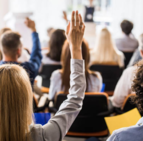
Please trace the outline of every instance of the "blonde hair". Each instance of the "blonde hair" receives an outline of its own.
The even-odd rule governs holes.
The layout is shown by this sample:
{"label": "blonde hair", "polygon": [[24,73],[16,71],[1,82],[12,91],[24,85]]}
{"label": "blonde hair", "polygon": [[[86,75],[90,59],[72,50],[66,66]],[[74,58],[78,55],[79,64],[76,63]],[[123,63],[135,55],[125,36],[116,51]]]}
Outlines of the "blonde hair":
{"label": "blonde hair", "polygon": [[118,50],[116,47],[113,43],[111,35],[107,28],[103,28],[101,31],[99,38],[98,43],[96,47],[94,60],[93,64],[111,64],[109,63],[116,65],[118,65],[122,67],[123,66],[123,62],[121,60],[121,54],[123,54],[119,51]]}
{"label": "blonde hair", "polygon": [[13,65],[8,64],[0,66],[0,141],[26,141],[30,140],[29,127],[29,126],[32,122],[32,112],[33,114],[32,107],[32,101],[33,95],[31,86],[28,75],[27,74],[25,70],[21,67],[17,65]]}

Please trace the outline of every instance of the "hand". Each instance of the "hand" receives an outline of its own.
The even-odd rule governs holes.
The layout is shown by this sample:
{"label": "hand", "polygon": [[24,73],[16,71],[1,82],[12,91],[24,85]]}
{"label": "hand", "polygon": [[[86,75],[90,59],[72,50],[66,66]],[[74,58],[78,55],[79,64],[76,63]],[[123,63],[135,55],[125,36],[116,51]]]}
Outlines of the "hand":
{"label": "hand", "polygon": [[36,32],[35,23],[35,22],[28,18],[27,17],[25,22],[26,26],[32,30],[32,32]]}
{"label": "hand", "polygon": [[63,18],[67,23],[68,21],[67,14],[64,10],[63,12]]}
{"label": "hand", "polygon": [[[77,10],[76,13],[76,20],[75,17],[75,13],[73,10],[71,18],[71,24],[70,21],[67,27],[66,32],[67,39],[69,43],[71,52],[71,57],[74,59],[82,59],[82,55],[81,48],[83,37],[85,29],[85,26],[83,22],[82,18],[80,14],[79,15]],[[75,24],[76,22],[76,26]]]}

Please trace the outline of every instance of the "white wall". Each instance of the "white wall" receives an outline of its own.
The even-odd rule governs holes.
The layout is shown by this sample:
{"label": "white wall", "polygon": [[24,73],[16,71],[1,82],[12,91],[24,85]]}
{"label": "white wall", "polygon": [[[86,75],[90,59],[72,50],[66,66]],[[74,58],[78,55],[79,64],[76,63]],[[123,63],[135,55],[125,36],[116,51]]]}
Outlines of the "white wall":
{"label": "white wall", "polygon": [[61,28],[65,28],[66,23],[65,22],[62,18],[62,11],[66,9],[66,6],[65,1],[67,0],[10,0],[11,2],[11,8],[10,6],[11,11],[16,12],[33,12],[34,14],[33,18],[36,22],[38,33],[39,31],[41,40],[44,40],[42,39],[46,38],[46,31],[48,27]]}
{"label": "white wall", "polygon": [[112,10],[112,14],[111,12],[113,18],[112,27],[112,31],[113,29],[114,36],[118,36],[118,33],[120,33],[120,23],[123,19],[127,19],[132,21],[134,24],[134,28],[133,32],[136,37],[138,38],[141,33],[143,33],[143,0],[112,0],[112,4],[111,6]]}
{"label": "white wall", "polygon": [[9,10],[9,0],[0,0],[0,28],[4,27],[5,26],[4,17],[8,12]]}

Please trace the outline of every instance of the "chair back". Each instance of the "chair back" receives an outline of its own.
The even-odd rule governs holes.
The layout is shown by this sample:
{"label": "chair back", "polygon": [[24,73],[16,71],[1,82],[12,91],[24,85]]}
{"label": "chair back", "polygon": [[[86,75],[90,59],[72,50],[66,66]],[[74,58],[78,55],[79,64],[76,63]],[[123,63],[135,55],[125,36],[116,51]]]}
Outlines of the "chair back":
{"label": "chair back", "polygon": [[103,80],[104,85],[105,83],[105,91],[114,91],[116,85],[123,71],[123,68],[118,67],[120,66],[112,65],[92,65],[90,68],[90,70],[94,71],[98,71],[101,73]]}
{"label": "chair back", "polygon": [[[81,111],[72,125],[69,131],[70,132],[87,133],[99,132],[107,130],[107,127],[105,122],[104,117],[99,117],[98,114],[104,112],[108,111],[108,95],[105,93],[97,93],[92,92],[88,93],[85,93],[85,99],[83,101],[83,106]],[[57,96],[57,100],[55,104],[55,108],[58,110],[62,102],[66,99],[67,99],[67,95],[61,92]]]}
{"label": "chair back", "polygon": [[125,57],[125,62],[124,60],[125,68],[126,68],[130,61],[133,54],[133,52],[123,52],[123,53]]}
{"label": "chair back", "polygon": [[131,94],[129,95],[128,95],[124,101],[124,102],[121,108],[122,111],[125,112],[129,111],[137,107],[136,106],[132,101],[131,98],[137,96],[135,94]]}
{"label": "chair back", "polygon": [[39,75],[42,76],[42,80],[43,78],[42,82],[42,86],[47,87],[51,86],[50,85],[50,80],[51,76],[54,71],[62,68],[61,65],[43,65],[43,66],[42,70]]}

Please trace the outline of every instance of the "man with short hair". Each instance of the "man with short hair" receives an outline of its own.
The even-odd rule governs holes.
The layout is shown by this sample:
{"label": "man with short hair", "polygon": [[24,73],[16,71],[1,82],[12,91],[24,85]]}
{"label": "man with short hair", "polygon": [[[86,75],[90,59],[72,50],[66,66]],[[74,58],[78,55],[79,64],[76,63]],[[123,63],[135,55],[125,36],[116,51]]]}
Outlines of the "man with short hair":
{"label": "man with short hair", "polygon": [[20,40],[21,36],[17,33],[11,31],[7,32],[6,33],[2,35],[1,41],[2,51],[3,59],[4,60],[0,61],[0,65],[8,63],[14,64],[18,64],[22,66],[28,73],[30,78],[31,84],[33,87],[34,80],[38,73],[39,68],[41,64],[41,59],[42,59],[40,43],[38,33],[36,31],[35,24],[36,23],[28,18],[27,17],[25,24],[26,24],[28,28],[30,28],[32,32],[32,36],[33,46],[30,58],[31,59],[27,62],[25,62],[20,64],[18,63],[18,59],[21,55],[22,51],[22,44]]}
{"label": "man with short hair", "polygon": [[134,51],[138,48],[138,42],[137,40],[132,33],[133,25],[133,23],[127,20],[123,20],[120,26],[121,26],[121,29],[123,33],[123,36],[122,37],[115,40],[116,45],[118,49],[124,53],[125,59],[125,67],[127,66],[132,56]]}

